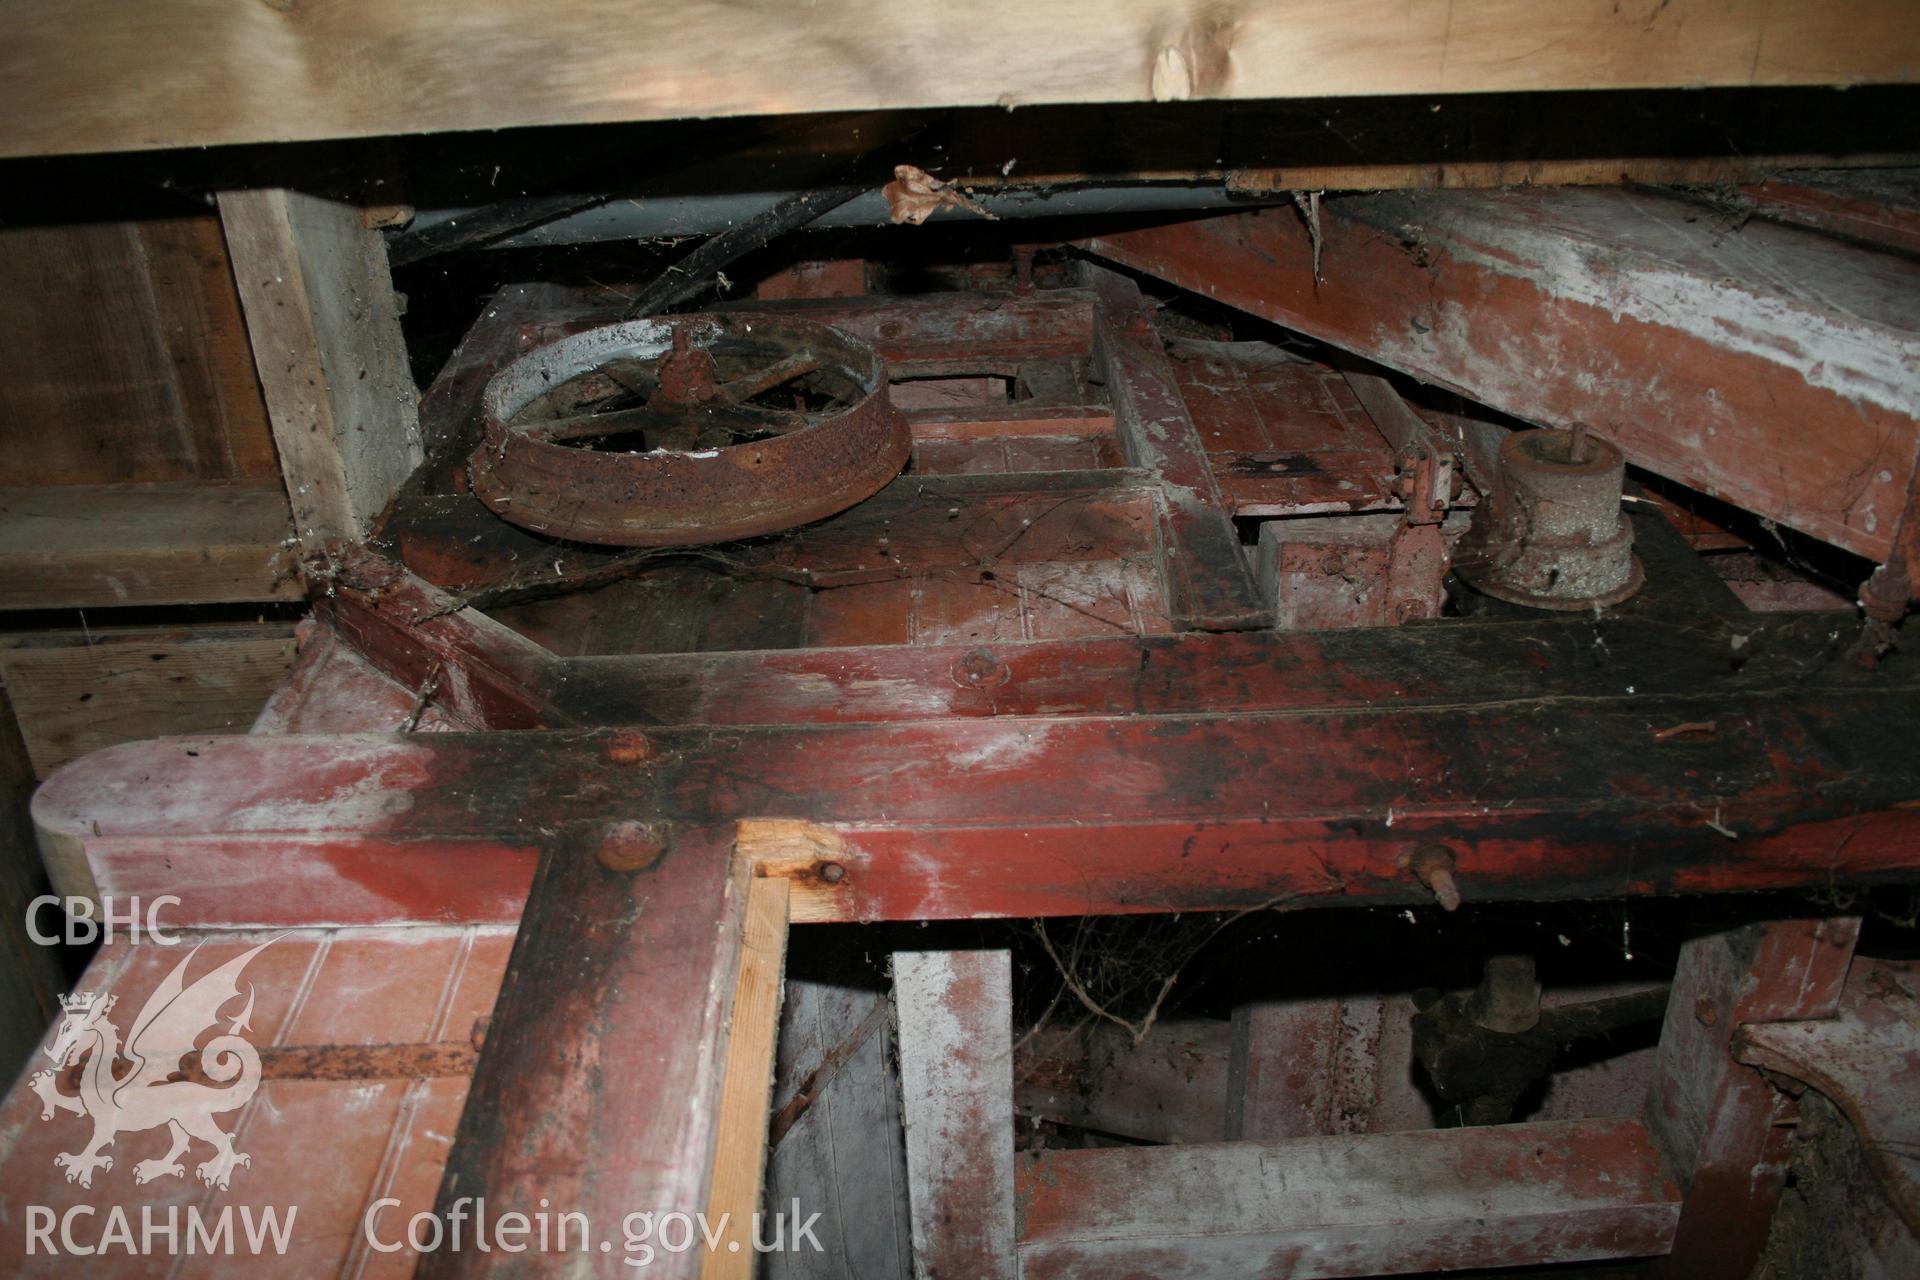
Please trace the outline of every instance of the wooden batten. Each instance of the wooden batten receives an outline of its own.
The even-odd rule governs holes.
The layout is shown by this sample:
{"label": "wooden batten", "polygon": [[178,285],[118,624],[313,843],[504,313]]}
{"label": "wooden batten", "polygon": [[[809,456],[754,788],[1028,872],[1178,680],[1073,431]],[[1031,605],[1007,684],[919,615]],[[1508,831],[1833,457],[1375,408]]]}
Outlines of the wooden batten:
{"label": "wooden batten", "polygon": [[218,200],[298,535],[310,547],[336,540],[359,542],[423,457],[416,391],[412,383],[383,241],[357,207],[280,188],[224,192]]}
{"label": "wooden batten", "polygon": [[714,1165],[707,1206],[707,1220],[720,1234],[722,1243],[706,1252],[701,1272],[702,1280],[750,1280],[755,1271],[753,1216],[760,1207],[767,1154],[768,1120],[777,1032],[780,1022],[788,922],[788,882],[780,877],[743,876],[747,899],[716,1134]]}

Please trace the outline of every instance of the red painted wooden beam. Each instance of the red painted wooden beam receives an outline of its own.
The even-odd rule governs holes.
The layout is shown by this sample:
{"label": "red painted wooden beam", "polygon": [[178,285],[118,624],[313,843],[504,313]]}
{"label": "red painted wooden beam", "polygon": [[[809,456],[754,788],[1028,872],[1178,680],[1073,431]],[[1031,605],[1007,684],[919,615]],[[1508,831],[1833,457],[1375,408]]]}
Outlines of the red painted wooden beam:
{"label": "red painted wooden beam", "polygon": [[1910,808],[1920,742],[1903,730],[1920,712],[1912,677],[1750,689],[1737,673],[1688,693],[1531,698],[1483,693],[1446,703],[1320,709],[1309,694],[1300,708],[863,724],[378,738],[180,739],[116,747],[62,770],[35,797],[41,829],[87,855],[103,892],[156,892],[191,883],[207,909],[264,923],[293,871],[392,890],[391,911],[426,908],[465,855],[475,864],[456,889],[524,872],[526,856],[580,826],[630,818],[707,825],[751,818],[796,818],[833,828],[845,846],[827,917],[897,919],[1243,908],[1276,899],[1422,901],[1425,892],[1405,869],[1416,849],[1438,842],[1455,852],[1460,891],[1470,901],[1774,888],[1909,873],[1920,867],[1920,812]]}
{"label": "red painted wooden beam", "polygon": [[1680,1200],[1644,1127],[1636,1121],[1572,1121],[1339,1137],[1043,1152],[1024,1158],[1017,1167],[1021,1274],[1029,1280],[1078,1280],[1178,1276],[1191,1280],[1292,1280],[1436,1272],[1650,1255],[1664,1252],[1673,1234]]}
{"label": "red painted wooden beam", "polygon": [[[575,723],[554,710],[536,691],[551,681],[558,659],[550,652],[378,554],[363,548],[337,547],[312,577],[317,614],[383,673],[413,690],[463,728],[515,730]],[[342,598],[357,607],[335,608],[333,602]]]}
{"label": "red painted wooden beam", "polygon": [[[569,1209],[584,1214],[604,1239],[625,1228],[634,1212],[693,1212],[706,1204],[742,921],[743,894],[732,872],[732,831],[681,829],[662,845],[615,827],[579,827],[549,851],[527,907],[442,1180],[437,1207],[443,1217],[463,1201],[484,1200],[490,1215]],[[467,1248],[423,1255],[416,1276],[528,1275],[527,1255]],[[700,1272],[699,1253],[655,1256],[657,1274],[690,1277]],[[573,1274],[621,1272],[618,1261],[575,1254]]]}
{"label": "red painted wooden beam", "polygon": [[1859,932],[1858,918],[1774,920],[1688,940],[1683,946],[1660,1038],[1655,1078],[1646,1107],[1648,1125],[1686,1193],[1670,1256],[1650,1269],[1661,1280],[1745,1280],[1758,1264],[1788,1170],[1790,1137],[1796,1114],[1793,1100],[1755,1069],[1735,1061],[1735,1044],[1743,1025],[1790,1024],[1833,1017],[1841,1000]]}
{"label": "red painted wooden beam", "polygon": [[963,645],[888,645],[560,659],[377,556],[342,562],[316,599],[316,613],[382,672],[413,689],[439,669],[449,707],[466,727],[527,728],[578,725],[783,725],[1007,717],[1365,709],[1376,706],[1451,706],[1525,698],[1644,698],[1799,681],[1815,666],[1824,680],[1861,689],[1878,688],[1881,676],[1840,670],[1827,660],[1852,630],[1829,614],[1708,615],[1685,622],[1628,612],[1597,619],[1544,615],[1522,620],[1317,632],[1252,632]]}
{"label": "red painted wooden beam", "polygon": [[1740,189],[1735,198],[1758,217],[1812,227],[1826,232],[1910,254],[1920,254],[1920,192],[1906,171],[1832,171],[1775,177]]}
{"label": "red painted wooden beam", "polygon": [[1729,231],[1689,204],[1626,190],[1562,190],[1388,194],[1321,202],[1317,242],[1294,209],[1263,209],[1102,236],[1087,247],[1115,261],[1324,340],[1535,423],[1563,426],[1582,419],[1648,469],[1868,557],[1884,559],[1920,441],[1920,264],[1797,229],[1757,222]]}
{"label": "red painted wooden beam", "polygon": [[1089,269],[1100,306],[1094,357],[1112,403],[1119,437],[1130,463],[1146,471],[1161,490],[1160,557],[1167,594],[1177,628],[1185,630],[1230,631],[1265,626],[1272,611],[1261,599],[1214,470],[1137,285],[1127,277],[1099,268]]}

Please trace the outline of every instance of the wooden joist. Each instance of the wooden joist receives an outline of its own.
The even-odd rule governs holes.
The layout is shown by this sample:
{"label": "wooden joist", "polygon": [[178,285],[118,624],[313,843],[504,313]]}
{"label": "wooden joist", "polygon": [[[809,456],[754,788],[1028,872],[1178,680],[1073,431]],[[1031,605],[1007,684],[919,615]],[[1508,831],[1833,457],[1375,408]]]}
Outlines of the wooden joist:
{"label": "wooden joist", "polygon": [[[1833,634],[1829,618],[1740,620],[1737,647],[1714,628],[1655,630],[1638,654],[1631,628],[1605,628],[1603,658],[1591,623],[1492,625],[1478,673],[1462,651],[1424,687],[1397,674],[1428,659],[1438,628],[1375,629],[1384,643],[1356,650],[1351,632],[1301,633],[1286,666],[1270,645],[1150,639],[1110,645],[1117,679],[1036,670],[964,647],[919,651],[918,663],[947,684],[973,670],[1003,703],[944,720],[771,726],[743,724],[544,734],[419,734],[386,742],[329,738],[176,739],[117,747],[65,768],[35,798],[41,828],[84,849],[101,883],[127,894],[193,883],[202,923],[270,927],[301,919],[324,890],[342,924],[439,917],[520,887],[543,830],[570,831],[585,793],[604,819],[734,821],[777,813],[834,829],[839,877],[822,881],[837,919],[918,919],[1231,909],[1293,896],[1307,903],[1429,901],[1407,860],[1425,842],[1457,851],[1459,888],[1469,901],[1758,890],[1903,875],[1914,865],[1910,795],[1920,744],[1891,728],[1917,704],[1913,677],[1829,661],[1808,675],[1806,638]],[[1179,690],[1177,674],[1206,658],[1210,691]],[[1713,734],[1659,738],[1661,729],[1711,719]],[[1083,645],[1031,647],[1049,660],[1104,651]],[[912,682],[877,686],[891,700],[915,698]],[[1538,691],[1515,694],[1515,670],[1538,679]],[[1773,671],[1798,672],[1799,684],[1765,685]],[[850,666],[872,672],[871,656],[852,649]],[[617,687],[602,683],[603,705],[614,712]],[[166,806],[141,800],[167,786]]]}
{"label": "wooden joist", "polygon": [[1157,517],[1163,585],[1175,621],[1181,630],[1228,631],[1260,627],[1267,620],[1265,610],[1202,440],[1136,283],[1117,273],[1090,266],[1088,276],[1101,301],[1102,322],[1094,345],[1094,365],[1108,388],[1119,438],[1128,460],[1146,473],[1160,490]]}
{"label": "wooden joist", "polygon": [[[437,1208],[443,1215],[464,1197],[485,1197],[489,1205],[570,1206],[610,1240],[633,1212],[692,1214],[708,1204],[729,1020],[737,1016],[735,983],[749,903],[733,871],[732,828],[642,827],[618,822],[576,824],[575,838],[543,861],[525,912],[441,1184]],[[426,1277],[522,1276],[534,1255],[467,1249],[426,1254],[414,1274]],[[688,1280],[699,1272],[700,1253],[659,1251],[654,1273]],[[581,1275],[628,1272],[617,1255],[569,1255]]]}
{"label": "wooden joist", "polygon": [[1905,0],[1630,0],[1568,0],[1545,8],[1519,0],[1358,0],[1334,10],[1286,3],[1218,8],[1073,0],[1041,10],[1010,0],[961,7],[834,0],[798,8],[772,4],[697,7],[576,0],[530,9],[505,0],[235,6],[210,0],[166,0],[131,10],[110,0],[79,0],[59,7],[13,6],[0,19],[0,47],[9,51],[0,93],[4,155],[144,149],[567,123],[940,106],[1576,89],[1905,82],[1920,65],[1920,34]]}
{"label": "wooden joist", "polygon": [[294,660],[295,646],[292,624],[202,626],[189,630],[116,629],[13,634],[0,641],[0,675],[21,722],[35,775],[43,778],[70,760],[115,744],[180,733],[245,733]]}
{"label": "wooden joist", "polygon": [[193,484],[98,485],[0,489],[0,609],[85,608],[298,599],[303,593],[288,544],[290,533],[287,498],[276,488],[240,488]]}

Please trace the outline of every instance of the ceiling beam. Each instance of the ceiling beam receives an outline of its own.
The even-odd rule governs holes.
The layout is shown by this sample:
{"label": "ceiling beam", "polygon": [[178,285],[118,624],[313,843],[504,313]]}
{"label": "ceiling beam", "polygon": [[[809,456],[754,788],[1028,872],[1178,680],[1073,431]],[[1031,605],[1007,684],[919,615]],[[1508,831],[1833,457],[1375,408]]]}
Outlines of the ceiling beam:
{"label": "ceiling beam", "polygon": [[0,12],[2,155],[62,154],[583,123],[894,108],[1629,88],[1907,83],[1920,71],[1920,29],[1906,0],[1610,0],[1349,0],[1342,4],[1171,5],[1141,0],[1069,0],[1040,9],[1012,0],[962,6],[831,0],[805,5],[562,0],[534,7],[503,0],[233,4],[215,0],[160,0],[134,8],[108,0],[77,0],[60,6],[10,5]]}

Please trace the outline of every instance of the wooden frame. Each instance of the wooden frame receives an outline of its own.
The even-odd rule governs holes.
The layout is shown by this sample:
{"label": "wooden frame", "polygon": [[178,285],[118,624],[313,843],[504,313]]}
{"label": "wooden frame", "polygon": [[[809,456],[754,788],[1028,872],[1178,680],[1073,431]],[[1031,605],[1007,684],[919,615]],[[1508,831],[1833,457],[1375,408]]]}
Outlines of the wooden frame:
{"label": "wooden frame", "polygon": [[[98,756],[42,793],[42,828],[107,890],[139,892],[157,864],[195,883],[202,924],[280,923],[323,883],[360,923],[526,911],[508,981],[443,1186],[442,1200],[479,1191],[505,1201],[559,1193],[599,1212],[701,1194],[712,1211],[749,1215],[764,1164],[767,1091],[787,921],[1231,908],[1288,898],[1422,901],[1408,858],[1425,841],[1458,842],[1469,897],[1520,898],[1758,887],[1912,871],[1912,816],[1901,809],[1920,746],[1886,733],[1885,712],[1920,700],[1913,676],[1823,672],[1780,688],[1759,678],[1829,620],[1787,619],[1763,639],[1737,680],[1725,672],[1728,637],[1712,618],[1681,639],[1655,615],[1610,630],[1605,664],[1564,640],[1600,626],[1589,618],[1465,627],[1434,674],[1435,642],[1415,629],[1351,638],[1255,634],[834,654],[830,664],[851,689],[891,672],[884,694],[843,702],[817,654],[690,659],[703,681],[744,676],[728,707],[686,700],[687,660],[562,663],[376,557],[346,556],[329,585],[329,620],[424,697],[446,679],[445,716],[462,727],[559,732],[153,743]],[[1037,1276],[1200,1262],[1229,1275],[1250,1244],[1281,1258],[1339,1245],[1284,1275],[1350,1275],[1408,1259],[1400,1225],[1314,1203],[1295,1216],[1216,1214],[1206,1247],[1175,1241],[1171,1219],[1119,1224],[1100,1218],[1101,1203],[1181,1162],[1200,1189],[1234,1180],[1246,1159],[1312,1176],[1371,1176],[1480,1163],[1537,1179],[1485,1211],[1495,1231],[1427,1245],[1432,1266],[1498,1265],[1664,1251],[1704,1193],[1666,1183],[1660,1155],[1685,1149],[1655,1123],[1604,1126],[1137,1155],[1100,1153],[919,1182],[935,1200],[915,1209],[917,1243],[976,1274],[1013,1274],[1019,1247]],[[1184,625],[1228,631],[1251,621],[1245,581],[1186,422],[1140,406],[1169,396],[1151,344],[1107,298],[1106,372],[1127,381],[1113,417],[1142,474],[1176,491],[1161,536]],[[1708,1093],[1748,1100],[1698,1159],[1752,1148],[1758,1088],[1707,1052]],[[312,539],[365,533],[370,506],[348,488],[301,526]],[[1709,741],[1663,738],[1656,726],[1705,697],[1732,708]],[[938,1201],[986,1187],[995,1197],[978,1233],[958,1232]],[[1667,755],[1655,784],[1624,794],[1605,766],[1641,762],[1653,742]],[[1724,999],[1728,1024],[1812,1008],[1739,992]],[[968,1102],[984,1101],[997,1039],[956,1068]],[[947,1116],[985,1149],[1002,1109],[977,1104]],[[934,1046],[956,1047],[1005,1004],[989,996]],[[134,794],[134,779],[167,795],[164,812],[92,799]],[[598,1067],[664,1062],[644,1092]],[[312,299],[293,308],[305,342],[328,353]],[[1466,733],[1483,743],[1488,768],[1464,771],[1452,747]],[[1431,1219],[1462,1212],[1457,1186],[1415,1203]],[[482,1272],[497,1259],[431,1258],[427,1274]],[[344,414],[316,431],[343,476]],[[539,1115],[515,1104],[528,1078],[554,1082]],[[709,1258],[708,1275],[739,1275],[749,1250]],[[1483,1201],[1501,1197],[1512,1176],[1465,1188]],[[926,1176],[938,1149],[923,1140],[908,1162]],[[1810,799],[1795,784],[1805,774],[1838,779]],[[267,221],[293,227],[286,200],[272,199]],[[777,830],[741,831],[785,805]],[[264,289],[249,317],[287,305]]]}

